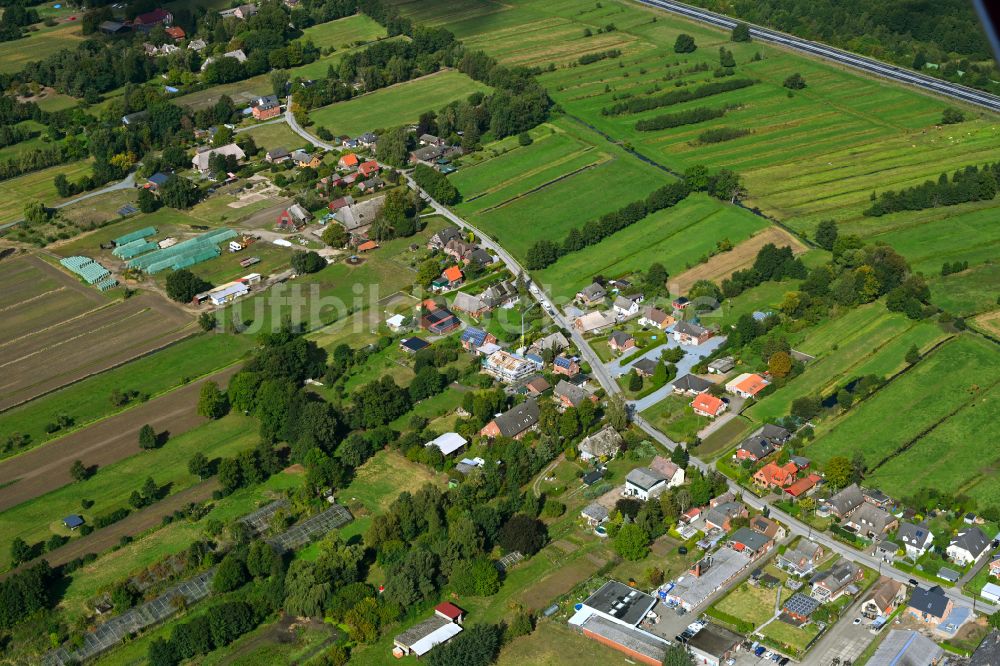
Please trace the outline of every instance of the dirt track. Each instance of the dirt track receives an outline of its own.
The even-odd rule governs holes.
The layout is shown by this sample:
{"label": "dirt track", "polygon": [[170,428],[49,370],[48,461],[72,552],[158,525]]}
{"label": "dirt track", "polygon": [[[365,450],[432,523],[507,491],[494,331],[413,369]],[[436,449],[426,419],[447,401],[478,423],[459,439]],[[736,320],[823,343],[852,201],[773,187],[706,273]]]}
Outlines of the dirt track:
{"label": "dirt track", "polygon": [[[218,485],[217,479],[212,478],[176,493],[140,511],[134,512],[122,520],[104,528],[96,530],[89,535],[72,539],[64,545],[42,556],[53,567],[64,564],[89,553],[100,554],[117,545],[123,536],[134,536],[160,524],[164,515],[171,514],[191,502],[199,503],[209,499]],[[31,564],[30,562],[0,576],[0,580],[14,572]]]}
{"label": "dirt track", "polygon": [[195,413],[199,391],[205,381],[215,381],[223,387],[241,366],[237,364],[211,376],[204,378],[88,427],[47,443],[22,455],[0,462],[0,512],[72,482],[68,469],[77,458],[87,466],[96,465],[103,467],[138,453],[137,434],[142,425],[149,423],[157,432],[169,431],[171,437],[192,429],[206,420]]}

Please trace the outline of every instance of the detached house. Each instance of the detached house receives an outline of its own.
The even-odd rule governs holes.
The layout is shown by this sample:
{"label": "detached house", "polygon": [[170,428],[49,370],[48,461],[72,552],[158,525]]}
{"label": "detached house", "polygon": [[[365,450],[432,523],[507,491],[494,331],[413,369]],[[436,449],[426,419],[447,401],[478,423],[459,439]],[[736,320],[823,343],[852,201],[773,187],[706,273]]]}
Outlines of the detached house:
{"label": "detached house", "polygon": [[729,537],[728,542],[730,548],[748,555],[753,558],[764,554],[774,545],[774,541],[766,536],[745,527],[740,527]]}
{"label": "detached house", "polygon": [[607,294],[604,287],[597,283],[593,283],[576,294],[576,299],[587,306],[591,306],[603,303]]}
{"label": "detached house", "polygon": [[907,556],[914,560],[922,556],[933,543],[933,535],[924,522],[918,525],[905,522],[900,524],[897,534],[897,540],[904,546]]}
{"label": "detached house", "polygon": [[428,249],[435,250],[443,250],[448,243],[454,240],[461,240],[461,235],[458,229],[454,227],[445,227],[430,238],[428,242]]}
{"label": "detached house", "polygon": [[824,553],[822,546],[817,543],[802,538],[794,549],[789,549],[784,553],[778,555],[777,563],[779,567],[797,576],[806,576],[813,572],[818,564],[823,559]]}
{"label": "detached house", "polygon": [[553,373],[567,376],[574,377],[580,373],[580,366],[576,361],[563,355],[561,355],[554,358],[553,363]]}
{"label": "detached house", "polygon": [[[290,153],[285,147],[278,147],[266,152],[265,158],[268,163],[280,163],[286,161],[290,158]],[[334,210],[332,206],[330,210]]]}
{"label": "detached house", "polygon": [[475,351],[484,345],[490,343],[494,344],[498,341],[493,335],[484,330],[469,326],[462,333],[461,338],[461,343],[464,349],[468,351]]}
{"label": "detached house", "polygon": [[452,303],[452,309],[460,312],[464,312],[477,319],[488,310],[480,297],[468,294],[464,292],[457,292]]}
{"label": "detached house", "polygon": [[930,588],[924,588],[918,587],[913,590],[906,612],[911,617],[923,623],[936,626],[946,617],[950,614],[953,608],[953,603],[946,595],[943,589],[936,585]]}
{"label": "detached house", "polygon": [[539,416],[539,409],[536,401],[530,398],[524,402],[497,416],[480,431],[480,435],[491,439],[500,436],[520,439],[528,432],[537,427]]}
{"label": "detached house", "polygon": [[850,514],[845,526],[854,530],[862,537],[872,539],[880,537],[897,526],[898,522],[896,518],[882,509],[869,503],[865,502]]}
{"label": "detached house", "polygon": [[585,461],[600,457],[613,458],[618,453],[624,441],[621,436],[612,426],[608,425],[600,431],[585,438],[578,444],[579,458]]}
{"label": "detached house", "polygon": [[664,331],[676,322],[674,317],[654,307],[648,307],[643,310],[642,316],[637,320],[640,326],[655,328]]}
{"label": "detached house", "polygon": [[699,415],[711,418],[715,418],[725,411],[727,404],[721,399],[707,393],[703,393],[696,396],[691,405],[695,413]]}
{"label": "detached house", "polygon": [[641,467],[631,470],[626,477],[624,494],[645,501],[660,494],[667,489],[667,479],[660,473],[648,467]]}
{"label": "detached house", "polygon": [[577,407],[587,400],[596,401],[596,397],[581,387],[564,380],[560,380],[556,386],[553,392],[554,397],[558,400],[563,408]]}
{"label": "detached house", "polygon": [[634,336],[623,331],[614,331],[609,338],[608,344],[611,349],[620,353],[627,351],[636,347]]}
{"label": "detached house", "polygon": [[255,120],[265,120],[276,117],[281,113],[279,99],[274,95],[267,95],[254,98],[251,102],[252,115]]}
{"label": "detached house", "polygon": [[341,156],[338,161],[338,167],[341,169],[354,169],[359,165],[360,161],[356,154],[352,153],[348,153]]}
{"label": "detached house", "polygon": [[751,373],[743,373],[726,384],[726,390],[730,393],[746,399],[753,398],[770,384],[764,377]]}
{"label": "detached house", "polygon": [[612,325],[615,323],[614,319],[601,312],[594,311],[583,315],[577,318],[574,322],[574,327],[582,333],[596,333],[603,329]]}
{"label": "detached house", "polygon": [[906,589],[902,583],[882,576],[862,603],[861,612],[864,617],[874,620],[880,617],[887,617],[904,601]]}
{"label": "detached house", "polygon": [[731,521],[737,518],[747,517],[748,513],[746,508],[740,503],[733,501],[719,504],[707,511],[704,517],[706,530],[713,528],[728,532],[732,527]]}
{"label": "detached house", "polygon": [[948,557],[954,562],[962,566],[977,561],[986,553],[991,541],[979,527],[972,527],[960,531],[951,541],[946,550]]}
{"label": "detached house", "polygon": [[712,332],[702,326],[686,321],[680,321],[673,327],[673,337],[680,345],[689,345],[694,346],[703,344],[713,336]]}
{"label": "detached house", "polygon": [[663,476],[667,481],[667,488],[671,488],[678,487],[684,484],[685,478],[685,471],[676,464],[669,460],[657,454],[651,462],[649,467]]}
{"label": "detached house", "polygon": [[756,472],[753,476],[753,480],[756,485],[762,489],[781,488],[788,486],[795,480],[798,469],[794,462],[789,462],[784,465],[780,466],[773,462],[769,462]]}
{"label": "detached house", "polygon": [[762,534],[773,540],[782,540],[786,535],[785,528],[775,521],[761,515],[757,515],[750,520],[750,529],[754,531]]}
{"label": "detached house", "polygon": [[518,297],[518,293],[513,284],[507,281],[502,281],[488,287],[481,295],[481,299],[487,308],[492,309],[506,306],[516,301]]}
{"label": "detached house", "polygon": [[207,173],[210,168],[210,159],[213,155],[234,156],[237,161],[244,160],[246,156],[243,150],[234,142],[218,148],[212,148],[199,151],[192,159],[192,167],[203,173]]}
{"label": "detached house", "polygon": [[863,579],[863,570],[852,562],[842,558],[832,568],[820,572],[814,575],[811,580],[812,588],[812,596],[822,603],[828,603],[834,601],[844,594],[853,594],[858,590],[853,584]]}
{"label": "detached house", "polygon": [[631,317],[639,314],[640,304],[643,299],[642,293],[628,296],[617,296],[613,304],[613,310],[618,317],[623,319]]}
{"label": "detached house", "polygon": [[766,457],[775,451],[791,437],[791,433],[786,429],[770,424],[766,424],[753,433],[739,445],[735,455],[738,460],[745,460],[758,461]]}
{"label": "detached house", "polygon": [[856,484],[852,484],[822,503],[828,513],[842,520],[846,519],[848,515],[864,502],[860,488]]}
{"label": "detached house", "polygon": [[692,397],[708,391],[714,384],[696,375],[687,374],[677,379],[673,384],[673,393],[680,395],[686,395]]}

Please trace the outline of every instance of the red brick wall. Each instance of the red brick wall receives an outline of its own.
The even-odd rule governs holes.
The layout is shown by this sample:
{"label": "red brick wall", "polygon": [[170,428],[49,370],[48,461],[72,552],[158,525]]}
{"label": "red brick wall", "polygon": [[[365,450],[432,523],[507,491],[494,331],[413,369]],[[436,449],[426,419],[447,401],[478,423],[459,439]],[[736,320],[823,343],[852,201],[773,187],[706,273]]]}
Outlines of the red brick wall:
{"label": "red brick wall", "polygon": [[615,642],[605,637],[596,634],[584,628],[583,631],[584,635],[611,648],[628,655],[639,662],[647,664],[651,666],[662,666],[662,662],[645,655],[639,653]]}

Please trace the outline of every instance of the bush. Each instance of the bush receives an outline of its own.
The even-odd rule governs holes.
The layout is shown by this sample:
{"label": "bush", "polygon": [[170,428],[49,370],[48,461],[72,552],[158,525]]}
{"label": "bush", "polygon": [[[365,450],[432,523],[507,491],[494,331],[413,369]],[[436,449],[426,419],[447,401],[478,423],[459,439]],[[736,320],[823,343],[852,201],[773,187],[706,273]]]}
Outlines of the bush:
{"label": "bush", "polygon": [[783,83],[783,86],[791,90],[798,90],[806,88],[806,82],[800,73],[796,72],[786,78]]}
{"label": "bush", "polygon": [[694,38],[681,32],[676,39],[673,49],[675,53],[690,53],[695,51],[697,47]]}
{"label": "bush", "polygon": [[635,126],[636,131],[653,131],[702,122],[707,120],[722,117],[730,107],[723,107],[715,109],[707,107],[698,107],[693,109],[671,114],[666,114],[638,121]]}
{"label": "bush", "polygon": [[750,130],[742,128],[720,127],[704,131],[699,134],[698,141],[704,144],[720,143],[742,137],[750,134]]}

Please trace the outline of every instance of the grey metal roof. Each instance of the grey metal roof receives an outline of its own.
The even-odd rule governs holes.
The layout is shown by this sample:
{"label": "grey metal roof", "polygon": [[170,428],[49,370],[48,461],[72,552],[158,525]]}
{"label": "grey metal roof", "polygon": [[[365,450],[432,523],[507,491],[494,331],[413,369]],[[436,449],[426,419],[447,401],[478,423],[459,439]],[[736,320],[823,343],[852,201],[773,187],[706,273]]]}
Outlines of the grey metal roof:
{"label": "grey metal roof", "polygon": [[513,437],[538,423],[539,416],[539,410],[537,402],[533,399],[529,399],[524,402],[515,406],[494,419],[497,426],[503,436]]}
{"label": "grey metal roof", "polygon": [[879,648],[867,662],[867,666],[929,666],[938,662],[943,654],[943,649],[929,639],[914,631],[893,629],[884,639]]}
{"label": "grey metal roof", "polygon": [[943,590],[940,586],[936,585],[930,588],[924,588],[918,587],[913,590],[909,604],[910,607],[938,618],[943,618],[947,610],[948,600]]}
{"label": "grey metal roof", "polygon": [[704,392],[712,387],[713,383],[695,375],[687,374],[674,381],[674,388],[678,390]]}
{"label": "grey metal roof", "polygon": [[974,653],[969,661],[968,666],[996,666],[1000,665],[1000,630],[995,629],[985,637]]}
{"label": "grey metal roof", "polygon": [[752,551],[756,552],[771,540],[764,535],[753,531],[746,527],[740,527],[729,537],[729,541],[743,544]]}
{"label": "grey metal roof", "polygon": [[723,627],[709,623],[694,635],[687,643],[690,648],[718,658],[723,656],[744,639],[742,636]]}
{"label": "grey metal roof", "polygon": [[707,329],[699,325],[686,321],[681,321],[676,324],[674,328],[674,333],[681,333],[697,337],[707,332]]}

